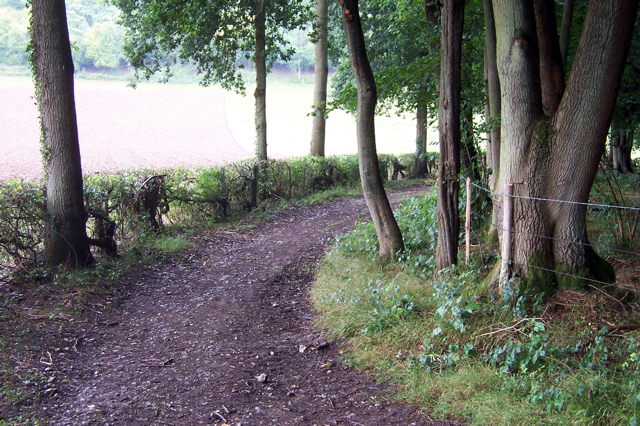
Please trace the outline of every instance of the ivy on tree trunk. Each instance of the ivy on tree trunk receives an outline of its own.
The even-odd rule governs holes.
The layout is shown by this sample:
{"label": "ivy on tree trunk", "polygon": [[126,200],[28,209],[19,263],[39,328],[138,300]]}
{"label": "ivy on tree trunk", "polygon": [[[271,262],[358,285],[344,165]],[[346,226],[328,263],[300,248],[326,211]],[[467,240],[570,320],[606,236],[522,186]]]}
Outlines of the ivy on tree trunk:
{"label": "ivy on tree trunk", "polygon": [[38,104],[40,114],[46,185],[46,207],[48,224],[46,228],[44,257],[47,264],[52,265],[64,264],[73,267],[82,267],[93,262],[86,231],[87,216],[84,208],[82,175],[74,94],[74,71],[69,38],[64,0],[31,0],[31,57]]}

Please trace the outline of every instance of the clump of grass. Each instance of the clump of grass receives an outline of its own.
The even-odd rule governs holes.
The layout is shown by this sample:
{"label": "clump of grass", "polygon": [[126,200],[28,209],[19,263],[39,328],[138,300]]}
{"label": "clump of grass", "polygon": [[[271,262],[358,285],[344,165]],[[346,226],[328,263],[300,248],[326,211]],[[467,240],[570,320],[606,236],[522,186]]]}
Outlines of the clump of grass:
{"label": "clump of grass", "polygon": [[434,278],[431,258],[436,238],[433,195],[407,202],[397,218],[408,242],[406,252],[397,262],[381,265],[376,262],[377,241],[371,224],[359,224],[354,232],[340,238],[321,266],[311,296],[319,315],[318,324],[334,336],[348,341],[348,362],[397,384],[400,398],[416,403],[439,418],[463,418],[473,424],[637,424],[640,417],[640,332],[632,327],[611,334],[611,324],[636,324],[640,321],[636,302],[619,300],[603,291],[583,292],[564,290],[545,300],[508,291],[502,297],[494,294],[478,271],[486,270],[479,255],[468,265],[450,269]]}
{"label": "clump of grass", "polygon": [[174,254],[185,250],[193,246],[191,242],[187,238],[184,234],[161,236],[153,240],[152,245],[153,248],[165,254]]}

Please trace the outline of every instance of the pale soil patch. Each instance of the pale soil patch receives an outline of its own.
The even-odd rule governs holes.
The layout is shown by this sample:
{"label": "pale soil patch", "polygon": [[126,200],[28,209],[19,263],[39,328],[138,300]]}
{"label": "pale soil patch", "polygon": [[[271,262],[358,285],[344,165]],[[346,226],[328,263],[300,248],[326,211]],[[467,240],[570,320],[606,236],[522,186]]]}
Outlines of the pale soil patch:
{"label": "pale soil patch", "polygon": [[[216,88],[204,88],[193,85],[174,85],[142,84],[135,90],[120,81],[114,82],[78,80],[76,84],[76,101],[83,170],[87,173],[147,168],[210,166],[249,158],[253,155],[236,144],[226,122],[223,92]],[[0,143],[3,154],[0,158],[0,180],[13,178],[36,179],[41,176],[41,167],[37,113],[30,79],[22,77],[1,77],[0,82],[0,93],[5,100],[0,107],[0,119],[4,129]]]}

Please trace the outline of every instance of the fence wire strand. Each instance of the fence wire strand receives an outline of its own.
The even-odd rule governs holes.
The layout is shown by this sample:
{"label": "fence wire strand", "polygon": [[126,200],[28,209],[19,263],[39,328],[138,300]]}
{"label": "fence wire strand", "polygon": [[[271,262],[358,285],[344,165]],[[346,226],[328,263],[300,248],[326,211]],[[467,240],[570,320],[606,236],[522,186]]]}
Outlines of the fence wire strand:
{"label": "fence wire strand", "polygon": [[[587,247],[596,248],[596,245],[577,241],[573,241],[565,239],[524,232],[518,232],[519,234],[534,237],[556,241],[565,242],[572,244],[579,245]],[[472,212],[475,216],[494,227],[497,231],[502,232],[507,231],[488,219],[474,212]],[[640,256],[639,252],[625,250],[613,248],[609,249],[614,252],[633,255]],[[507,195],[500,193],[495,193],[476,184],[472,183],[476,188],[481,189],[491,194],[500,195]],[[562,201],[549,199],[540,199],[518,196],[519,198],[536,200],[557,201],[563,202]],[[589,204],[589,205],[609,207],[616,207],[614,206],[602,205],[598,204]],[[510,230],[511,234],[516,234],[516,231]],[[578,204],[586,204],[584,203],[575,203]],[[516,195],[511,197],[516,198]],[[634,209],[639,211],[640,209]]]}
{"label": "fence wire strand", "polygon": [[558,271],[533,265],[520,263],[515,261],[511,261],[510,264],[515,264],[526,267],[540,270],[553,273],[559,275],[561,275],[578,279],[595,283],[599,284],[603,286],[610,286],[618,288],[635,293],[640,294],[640,290],[635,289],[619,285],[613,283],[609,283],[585,277],[563,272]]}
{"label": "fence wire strand", "polygon": [[[636,212],[640,212],[640,208],[621,206],[616,206],[594,203],[586,203],[563,200],[558,200],[546,198],[511,195],[499,192],[495,192],[489,189],[472,182],[472,186],[493,196],[509,196],[513,198],[540,201],[555,202],[568,204],[583,205],[589,207],[607,208],[625,210]],[[510,260],[509,264],[516,264],[527,268],[531,268],[549,272],[556,274],[591,282],[606,286],[610,286],[640,294],[640,290],[601,281],[568,273],[522,263]],[[511,230],[507,232],[514,234],[517,233],[523,235],[578,245],[586,247],[597,248],[593,244],[540,235],[531,233],[521,232]],[[489,219],[475,212],[471,212],[475,217],[489,224],[499,232],[504,232],[506,230]],[[640,253],[626,250],[611,248],[610,250],[614,252],[632,255],[640,256]]]}
{"label": "fence wire strand", "polygon": [[494,196],[510,196],[511,198],[531,200],[541,201],[545,201],[561,203],[579,205],[590,207],[595,207],[615,209],[626,210],[636,212],[640,212],[640,208],[638,207],[616,206],[604,204],[576,202],[577,201],[560,200],[545,198],[514,195],[508,195],[504,193],[491,191],[491,190],[478,185],[472,182],[472,186],[482,190]]}

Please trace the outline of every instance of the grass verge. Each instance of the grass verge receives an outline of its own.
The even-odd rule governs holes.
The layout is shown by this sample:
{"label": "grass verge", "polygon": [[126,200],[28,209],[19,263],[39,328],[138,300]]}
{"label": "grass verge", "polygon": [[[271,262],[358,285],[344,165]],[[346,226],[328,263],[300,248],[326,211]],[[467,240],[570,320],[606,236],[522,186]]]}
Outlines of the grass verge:
{"label": "grass verge", "polygon": [[[623,298],[605,288],[588,292],[564,290],[546,299],[513,294],[497,297],[487,287],[487,253],[475,253],[470,264],[449,270],[433,278],[432,254],[436,239],[435,194],[406,202],[397,216],[407,244],[407,252],[397,261],[382,265],[376,262],[377,241],[371,224],[360,224],[355,231],[340,238],[321,266],[311,296],[319,315],[318,326],[327,329],[332,337],[346,341],[348,362],[396,385],[398,398],[414,403],[441,419],[463,419],[472,424],[512,425],[579,424],[637,424],[640,416],[640,312],[637,299],[629,294]],[[640,260],[631,254],[626,267],[635,269]]]}

